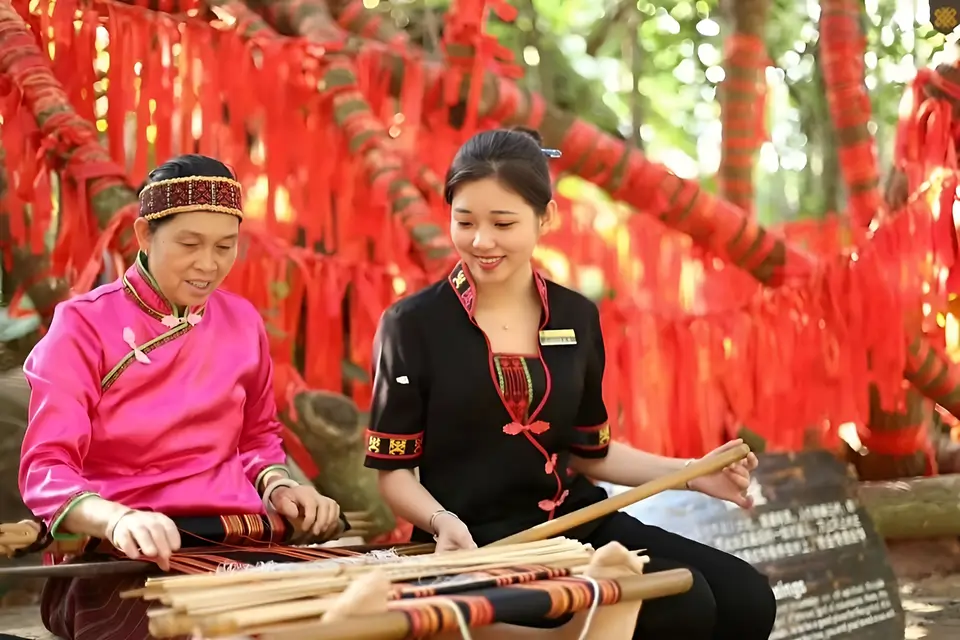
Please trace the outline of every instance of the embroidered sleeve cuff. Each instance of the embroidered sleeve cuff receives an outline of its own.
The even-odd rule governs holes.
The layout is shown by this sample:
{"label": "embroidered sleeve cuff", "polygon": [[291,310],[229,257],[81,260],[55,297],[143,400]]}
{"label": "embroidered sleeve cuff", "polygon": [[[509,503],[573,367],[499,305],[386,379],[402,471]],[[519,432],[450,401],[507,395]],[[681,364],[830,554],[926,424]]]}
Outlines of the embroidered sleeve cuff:
{"label": "embroidered sleeve cuff", "polygon": [[590,427],[576,427],[577,436],[575,445],[571,447],[571,452],[578,457],[587,458],[601,458],[606,456],[609,446],[611,435],[610,425],[606,422],[599,425]]}
{"label": "embroidered sleeve cuff", "polygon": [[67,540],[79,538],[83,536],[73,534],[61,533],[57,531],[63,523],[70,510],[72,509],[83,500],[92,497],[100,497],[95,492],[80,492],[69,498],[51,518],[49,529],[50,535],[57,540]]}
{"label": "embroidered sleeve cuff", "polygon": [[291,474],[285,465],[277,464],[265,466],[257,475],[254,485],[259,493],[261,493],[265,487],[264,482],[268,475],[273,474],[280,474],[290,479]]}
{"label": "embroidered sleeve cuff", "polygon": [[371,431],[367,431],[367,449],[366,453],[365,466],[372,469],[387,470],[418,467],[423,445],[423,432],[409,435],[390,434]]}

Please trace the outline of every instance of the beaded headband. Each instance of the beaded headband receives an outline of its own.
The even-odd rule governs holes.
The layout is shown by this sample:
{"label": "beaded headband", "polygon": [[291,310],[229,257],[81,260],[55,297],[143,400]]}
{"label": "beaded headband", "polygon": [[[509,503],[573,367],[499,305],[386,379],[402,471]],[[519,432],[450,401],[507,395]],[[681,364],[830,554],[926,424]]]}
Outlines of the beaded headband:
{"label": "beaded headband", "polygon": [[147,220],[154,220],[178,213],[192,211],[208,211],[233,215],[243,220],[241,186],[236,180],[224,177],[192,176],[167,179],[148,184],[140,193],[140,216]]}

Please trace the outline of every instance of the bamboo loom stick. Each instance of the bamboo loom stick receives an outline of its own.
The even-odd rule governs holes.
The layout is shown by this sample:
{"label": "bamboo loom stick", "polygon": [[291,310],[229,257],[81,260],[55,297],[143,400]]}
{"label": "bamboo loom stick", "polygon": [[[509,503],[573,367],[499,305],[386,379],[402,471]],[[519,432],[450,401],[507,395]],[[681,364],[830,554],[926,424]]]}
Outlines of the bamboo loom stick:
{"label": "bamboo loom stick", "polygon": [[715,455],[709,455],[686,466],[681,469],[609,498],[489,544],[485,548],[542,540],[556,536],[576,527],[603,517],[666,490],[682,488],[689,482],[700,477],[716,473],[728,466],[744,459],[750,452],[750,447],[744,443],[736,447]]}
{"label": "bamboo loom stick", "polygon": [[[286,640],[293,637],[299,640],[400,640],[407,637],[411,630],[409,617],[401,611],[389,611],[381,614],[364,615],[336,622],[324,623],[317,621],[290,623],[266,629],[259,629],[258,640]],[[692,585],[692,575],[687,569],[676,569],[648,574],[624,577],[615,580],[621,589],[621,602],[661,598],[686,592]],[[591,605],[591,601],[577,602],[573,612],[584,610]]]}
{"label": "bamboo loom stick", "polygon": [[[311,617],[324,615],[337,605],[340,596],[357,578],[353,577],[331,582],[329,590],[314,589],[297,592],[283,592],[265,585],[255,589],[233,588],[229,596],[203,606],[196,606],[191,602],[185,611],[171,608],[151,609],[147,615],[155,633],[170,636],[190,635],[197,628],[207,633],[218,632],[230,633],[248,630],[252,627],[301,619],[307,614]],[[583,574],[587,569],[590,555],[583,555],[548,562],[549,569],[565,571],[574,576]],[[403,587],[403,574],[385,574],[392,583],[401,583],[387,595],[388,601],[409,600],[423,596],[421,586]],[[464,575],[496,569],[511,569],[515,566],[488,565],[463,569],[438,571],[431,579]],[[484,577],[479,579],[452,582],[451,592],[466,591],[477,585],[490,586],[490,578]],[[646,555],[637,559],[644,565],[650,560]],[[411,579],[414,585],[422,576],[418,575]]]}
{"label": "bamboo loom stick", "polygon": [[[206,595],[201,590],[180,594],[178,606],[149,613],[149,627],[152,634],[158,637],[176,637],[199,631],[204,637],[247,633],[251,630],[292,621],[321,617],[337,604],[339,597],[360,575],[315,579],[313,585],[294,585],[287,582],[240,585],[221,590],[216,598],[206,598],[202,606],[197,606],[198,598]],[[593,552],[584,545],[578,550],[566,552],[550,559],[534,556],[527,559],[516,558],[509,562],[493,562],[464,567],[443,567],[425,572],[420,566],[396,570],[386,570],[375,565],[366,567],[365,573],[378,572],[391,582],[405,582],[454,575],[465,575],[497,569],[534,565],[566,570],[578,575],[586,570]],[[391,593],[384,594],[390,608],[405,608],[413,599],[397,600]]]}
{"label": "bamboo loom stick", "polygon": [[252,629],[322,616],[336,605],[338,596],[362,575],[381,574],[387,581],[401,584],[383,595],[388,600],[398,600],[405,587],[412,588],[412,593],[422,590],[422,586],[409,587],[403,583],[429,578],[431,583],[444,576],[463,575],[523,567],[555,568],[574,575],[586,570],[593,556],[593,547],[571,539],[556,538],[495,549],[460,550],[439,555],[408,558],[388,557],[359,558],[362,564],[343,559],[303,564],[301,570],[264,571],[253,569],[202,576],[179,576],[150,580],[144,588],[124,593],[121,597],[136,597],[168,605],[148,613],[151,634],[157,637],[174,637],[199,632],[205,637],[248,632]]}
{"label": "bamboo loom stick", "polygon": [[[289,569],[281,571],[269,571],[243,570],[218,573],[150,578],[142,589],[123,593],[122,597],[146,597],[151,600],[162,594],[172,594],[178,591],[187,592],[203,589],[207,594],[215,589],[244,584],[282,581],[289,585],[291,580],[325,578],[362,573],[372,568],[389,569],[391,564],[371,558],[363,564],[350,563],[351,558],[339,558],[335,560],[309,563],[290,563]],[[578,541],[561,538],[500,546],[495,552],[487,548],[453,551],[437,555],[428,555],[398,559],[394,563],[397,568],[414,568],[422,575],[445,568],[461,569],[494,563],[528,563],[540,564],[552,554],[562,551],[583,549],[584,545]]]}

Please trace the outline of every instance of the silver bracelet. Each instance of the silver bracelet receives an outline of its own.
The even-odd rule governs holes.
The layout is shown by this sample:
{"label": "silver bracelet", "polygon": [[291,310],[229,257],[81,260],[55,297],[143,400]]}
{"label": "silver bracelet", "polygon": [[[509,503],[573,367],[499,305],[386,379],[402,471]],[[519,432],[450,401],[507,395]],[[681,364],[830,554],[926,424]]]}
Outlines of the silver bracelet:
{"label": "silver bracelet", "polygon": [[278,478],[269,483],[264,490],[262,497],[262,502],[265,510],[269,512],[271,509],[275,510],[270,502],[270,497],[275,490],[281,487],[287,487],[294,488],[300,486],[297,482],[289,478]]}
{"label": "silver bracelet", "polygon": [[109,543],[115,547],[117,546],[114,540],[115,531],[120,521],[125,517],[135,512],[135,509],[128,508],[119,512],[111,518],[105,529],[105,537]]}
{"label": "silver bracelet", "polygon": [[444,509],[440,509],[432,514],[429,523],[429,528],[433,531],[433,535],[436,537],[438,534],[435,524],[437,518],[442,515],[448,515],[459,520],[461,519],[454,513],[448,510]]}
{"label": "silver bracelet", "polygon": [[[692,458],[690,459],[689,459],[684,463],[683,468],[686,468],[698,460],[696,458]],[[689,484],[690,480],[685,483],[685,488],[688,490],[692,490]]]}

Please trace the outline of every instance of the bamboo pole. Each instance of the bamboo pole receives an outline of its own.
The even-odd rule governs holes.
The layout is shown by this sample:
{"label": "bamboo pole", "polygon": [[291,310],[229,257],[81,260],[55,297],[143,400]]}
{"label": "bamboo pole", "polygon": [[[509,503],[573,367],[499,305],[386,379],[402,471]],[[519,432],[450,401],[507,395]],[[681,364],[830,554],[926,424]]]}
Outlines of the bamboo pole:
{"label": "bamboo pole", "polygon": [[709,455],[676,471],[604,500],[492,543],[484,548],[501,546],[546,539],[610,514],[663,491],[685,487],[689,482],[697,478],[719,472],[726,467],[742,460],[750,453],[750,449],[745,443],[726,451],[713,455]]}

